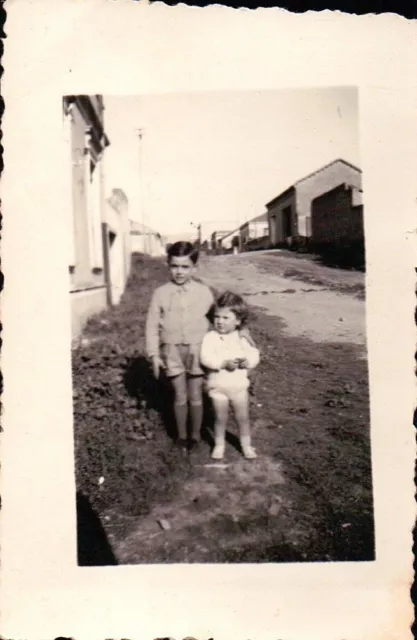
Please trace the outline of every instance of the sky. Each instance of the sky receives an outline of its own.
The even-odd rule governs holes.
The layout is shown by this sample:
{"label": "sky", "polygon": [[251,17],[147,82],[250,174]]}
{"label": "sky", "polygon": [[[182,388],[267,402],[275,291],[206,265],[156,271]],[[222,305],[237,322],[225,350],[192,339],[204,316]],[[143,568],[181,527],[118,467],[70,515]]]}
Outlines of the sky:
{"label": "sky", "polygon": [[[122,188],[128,197],[130,218],[144,223],[164,235],[193,234],[197,224],[202,223],[203,230],[234,228],[265,211],[265,204],[302,177],[337,158],[342,158],[360,167],[357,92],[352,86],[293,90],[232,92],[210,92],[133,96],[104,96],[105,112],[105,126],[110,142],[105,161],[107,196],[113,188]],[[138,136],[138,129],[142,129],[142,142]]]}

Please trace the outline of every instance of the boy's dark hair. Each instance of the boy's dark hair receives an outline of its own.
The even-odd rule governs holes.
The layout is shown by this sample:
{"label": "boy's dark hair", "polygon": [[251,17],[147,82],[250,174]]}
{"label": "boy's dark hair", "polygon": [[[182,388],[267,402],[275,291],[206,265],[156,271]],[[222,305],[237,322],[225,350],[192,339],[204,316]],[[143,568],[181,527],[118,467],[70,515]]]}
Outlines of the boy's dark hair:
{"label": "boy's dark hair", "polygon": [[241,296],[230,291],[226,291],[219,296],[213,306],[213,317],[216,308],[229,308],[235,314],[237,319],[240,320],[240,325],[243,326],[247,322],[249,315],[249,310],[247,304]]}
{"label": "boy's dark hair", "polygon": [[176,257],[188,256],[195,265],[198,261],[199,253],[198,249],[191,243],[187,241],[178,241],[170,246],[167,251],[168,262],[170,262],[171,258]]}

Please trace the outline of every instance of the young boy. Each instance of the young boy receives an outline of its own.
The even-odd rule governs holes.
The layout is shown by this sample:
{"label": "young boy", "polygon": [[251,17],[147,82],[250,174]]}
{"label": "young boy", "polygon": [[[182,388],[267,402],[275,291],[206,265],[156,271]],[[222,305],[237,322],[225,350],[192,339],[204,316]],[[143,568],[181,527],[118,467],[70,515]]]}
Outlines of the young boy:
{"label": "young boy", "polygon": [[191,424],[191,448],[197,448],[200,442],[203,413],[203,404],[202,400],[204,373],[200,366],[200,350],[202,341],[209,328],[208,313],[213,304],[214,299],[210,289],[193,278],[198,262],[198,252],[190,242],[181,241],[172,245],[168,251],[169,282],[157,288],[152,297],[146,321],[146,346],[147,354],[151,361],[154,377],[158,378],[162,366],[174,389],[174,411],[178,435],[177,445],[182,451],[188,448],[187,419],[190,412]]}

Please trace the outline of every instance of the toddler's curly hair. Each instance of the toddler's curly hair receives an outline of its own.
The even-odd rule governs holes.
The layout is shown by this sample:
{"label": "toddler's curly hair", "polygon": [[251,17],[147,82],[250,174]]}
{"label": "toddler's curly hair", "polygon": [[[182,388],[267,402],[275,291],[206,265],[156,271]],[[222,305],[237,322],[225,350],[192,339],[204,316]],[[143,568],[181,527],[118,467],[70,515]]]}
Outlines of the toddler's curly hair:
{"label": "toddler's curly hair", "polygon": [[216,309],[229,308],[235,314],[237,319],[240,321],[240,326],[243,327],[247,323],[249,316],[249,310],[247,304],[241,296],[231,291],[224,291],[216,300],[212,308],[211,319],[214,319],[214,313]]}

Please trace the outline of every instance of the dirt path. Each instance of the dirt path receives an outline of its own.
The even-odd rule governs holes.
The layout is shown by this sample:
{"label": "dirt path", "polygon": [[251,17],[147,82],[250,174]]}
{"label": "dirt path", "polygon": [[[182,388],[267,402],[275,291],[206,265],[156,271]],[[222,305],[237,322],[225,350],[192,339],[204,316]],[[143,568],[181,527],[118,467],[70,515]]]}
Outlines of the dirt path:
{"label": "dirt path", "polygon": [[[137,562],[138,556],[148,562],[182,562],[206,562],[221,561],[227,557],[229,561],[237,547],[265,546],[265,539],[269,546],[275,543],[272,534],[273,524],[280,511],[291,506],[283,488],[285,481],[282,471],[282,464],[266,455],[253,463],[229,454],[224,463],[211,464],[206,449],[206,454],[194,462],[193,471],[174,502],[157,505],[149,513],[117,547],[118,562],[126,564]],[[165,530],[160,527],[162,522],[168,523],[169,529]],[[261,520],[265,519],[263,531],[258,528]],[[213,555],[213,540],[217,548]],[[265,497],[265,488],[269,493]],[[188,464],[183,459],[182,464]]]}
{"label": "dirt path", "polygon": [[220,290],[231,289],[245,296],[249,303],[260,308],[265,312],[284,321],[284,330],[291,336],[304,336],[318,342],[331,342],[351,343],[361,346],[365,346],[365,305],[363,300],[358,298],[358,293],[362,298],[364,277],[361,273],[337,270],[313,264],[310,260],[282,257],[274,252],[237,254],[237,256],[209,256],[202,259],[198,275],[208,284]]}

